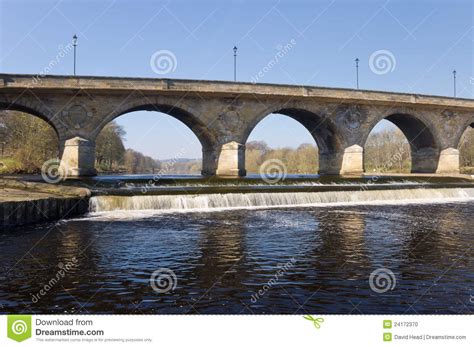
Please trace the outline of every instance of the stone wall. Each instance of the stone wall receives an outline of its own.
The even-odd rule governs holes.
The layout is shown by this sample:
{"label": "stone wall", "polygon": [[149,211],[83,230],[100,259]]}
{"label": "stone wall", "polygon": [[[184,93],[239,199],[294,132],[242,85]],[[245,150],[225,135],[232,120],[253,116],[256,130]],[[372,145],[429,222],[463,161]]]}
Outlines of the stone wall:
{"label": "stone wall", "polygon": [[89,209],[89,200],[91,193],[88,189],[41,183],[21,181],[13,179],[0,179],[0,230],[6,230],[11,229],[17,226],[41,222],[55,221],[87,213]]}
{"label": "stone wall", "polygon": [[18,226],[42,222],[49,222],[81,215],[87,213],[89,208],[88,198],[56,198],[52,198],[24,201],[20,201],[0,202],[0,230],[9,230]]}

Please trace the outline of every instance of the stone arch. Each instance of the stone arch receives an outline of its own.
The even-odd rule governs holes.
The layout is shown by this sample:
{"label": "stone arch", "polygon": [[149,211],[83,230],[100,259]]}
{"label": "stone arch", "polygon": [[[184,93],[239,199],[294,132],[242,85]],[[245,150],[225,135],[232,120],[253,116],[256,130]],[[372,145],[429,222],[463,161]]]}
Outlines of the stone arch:
{"label": "stone arch", "polygon": [[340,140],[337,133],[335,124],[327,117],[322,116],[316,112],[310,111],[304,108],[294,107],[286,107],[276,107],[268,109],[257,116],[245,129],[242,142],[245,143],[253,130],[261,121],[271,114],[281,114],[289,117],[295,120],[306,128],[313,137],[321,153],[333,152],[340,149]]}
{"label": "stone arch", "polygon": [[455,145],[457,149],[459,149],[462,143],[464,135],[469,128],[473,128],[474,130],[474,119],[471,119],[464,123],[457,134],[455,140]]}
{"label": "stone arch", "polygon": [[[459,157],[459,168],[461,173],[466,173],[471,174],[474,163],[472,155],[466,156],[467,153],[472,153],[473,145],[472,140],[473,142],[474,126],[474,119],[464,124],[461,133],[457,137],[455,150],[457,150]],[[470,132],[470,136],[469,141],[467,141],[469,132]]]}
{"label": "stone arch", "polygon": [[388,112],[382,116],[374,120],[368,128],[368,132],[363,136],[362,143],[365,143],[370,133],[379,122],[383,120],[388,120],[397,126],[404,134],[409,142],[417,148],[423,148],[428,147],[439,148],[440,144],[435,133],[426,120],[420,115],[415,115],[412,113],[404,111],[397,111],[395,112]]}
{"label": "stone arch", "polygon": [[[29,170],[40,171],[45,163],[51,160],[56,160],[60,154],[61,148],[61,136],[55,124],[46,116],[41,112],[33,108],[17,103],[5,103],[0,101],[0,113],[6,117],[0,124],[0,144],[2,148],[2,156],[5,148],[5,154],[11,154],[13,159],[18,160],[22,169]],[[10,129],[11,125],[19,126],[22,131],[17,133],[18,128]],[[4,166],[3,159],[0,166]],[[12,119],[14,123],[9,123]]]}
{"label": "stone arch", "polygon": [[[317,144],[312,134],[299,122],[292,118],[282,114],[270,114],[262,119],[255,127],[248,138],[245,144],[245,168],[247,173],[257,174],[273,163],[283,163],[283,167],[288,174],[303,174],[307,175],[316,174],[319,166],[318,161],[319,156]],[[304,157],[299,152],[297,156],[293,151],[305,152]],[[287,165],[291,163],[295,163],[296,159],[300,165]],[[273,141],[281,142],[274,147]],[[261,147],[264,143],[267,147]]]}
{"label": "stone arch", "polygon": [[11,102],[0,100],[0,111],[16,111],[28,114],[32,116],[37,117],[41,119],[50,125],[57,135],[58,139],[63,139],[63,131],[61,131],[61,127],[51,120],[51,117],[48,116],[49,112],[39,107],[32,107],[31,105],[27,105],[17,102]]}
{"label": "stone arch", "polygon": [[116,111],[111,113],[105,118],[102,121],[98,127],[93,130],[91,138],[95,139],[105,125],[117,118],[131,112],[142,111],[154,111],[166,114],[180,121],[188,127],[196,136],[204,148],[212,147],[216,142],[216,138],[212,132],[208,128],[196,115],[195,111],[187,107],[172,105],[167,103],[133,102],[134,103],[128,104]]}
{"label": "stone arch", "polygon": [[271,114],[281,114],[293,119],[306,128],[314,139],[318,147],[319,157],[319,173],[324,174],[339,174],[344,172],[341,168],[344,155],[340,153],[343,149],[342,142],[335,124],[332,120],[321,113],[313,111],[307,108],[293,105],[278,105],[262,112],[249,123],[243,132],[242,137],[242,143],[246,143],[248,138],[257,125],[264,119]]}
{"label": "stone arch", "polygon": [[202,174],[205,176],[211,176],[215,174],[217,167],[217,157],[216,150],[217,138],[213,132],[201,121],[197,115],[196,111],[184,105],[177,106],[166,103],[155,103],[134,101],[132,103],[125,105],[118,110],[108,115],[92,133],[91,137],[94,141],[102,129],[110,122],[119,117],[132,112],[143,111],[153,111],[163,113],[176,119],[186,125],[198,139],[202,147],[203,158],[202,161]]}
{"label": "stone arch", "polygon": [[405,136],[410,146],[412,164],[411,173],[433,173],[437,171],[438,162],[440,150],[440,144],[438,140],[437,135],[426,120],[420,115],[414,115],[413,113],[405,111],[393,111],[393,110],[379,117],[369,126],[368,131],[363,137],[362,143],[365,145],[369,135],[375,126],[382,120],[388,120],[400,129]]}

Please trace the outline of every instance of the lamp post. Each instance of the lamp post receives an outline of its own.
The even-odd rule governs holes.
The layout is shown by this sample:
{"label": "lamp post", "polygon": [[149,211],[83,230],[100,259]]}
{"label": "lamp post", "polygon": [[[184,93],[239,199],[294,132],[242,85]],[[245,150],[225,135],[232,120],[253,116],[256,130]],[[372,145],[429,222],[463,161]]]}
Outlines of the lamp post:
{"label": "lamp post", "polygon": [[359,89],[359,58],[357,58],[355,59],[356,67],[356,88]]}
{"label": "lamp post", "polygon": [[453,93],[455,98],[456,96],[456,74],[457,74],[456,70],[453,70]]}
{"label": "lamp post", "polygon": [[73,71],[75,77],[76,74],[76,53],[77,39],[77,35],[74,35],[73,38],[74,55],[74,69]]}
{"label": "lamp post", "polygon": [[233,47],[234,57],[234,81],[236,81],[236,65],[237,53],[237,49],[239,49],[235,46]]}

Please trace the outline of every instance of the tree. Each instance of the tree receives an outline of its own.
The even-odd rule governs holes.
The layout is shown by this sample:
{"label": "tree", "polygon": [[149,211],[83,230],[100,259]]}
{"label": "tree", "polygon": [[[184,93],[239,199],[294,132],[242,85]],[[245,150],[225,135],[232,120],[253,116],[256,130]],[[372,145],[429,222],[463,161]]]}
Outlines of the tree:
{"label": "tree", "polygon": [[247,143],[246,147],[246,168],[249,173],[259,173],[262,165],[269,160],[280,160],[284,165],[287,173],[294,174],[316,174],[318,170],[318,150],[316,146],[311,144],[302,144],[296,149],[288,147],[283,148],[271,149],[264,141],[255,141]]}
{"label": "tree", "polygon": [[153,158],[146,156],[139,152],[135,151],[131,149],[126,149],[123,160],[123,165],[126,172],[134,174],[143,173],[152,173],[160,166]]}
{"label": "tree", "polygon": [[104,128],[97,137],[96,144],[96,165],[99,171],[110,171],[118,168],[119,163],[124,159],[125,149],[123,142],[124,137],[126,133],[121,126],[114,122],[109,122]]}
{"label": "tree", "polygon": [[461,144],[459,148],[460,154],[460,168],[462,173],[470,173],[470,174],[474,173],[474,128],[469,127],[463,135],[461,139]]}
{"label": "tree", "polygon": [[[38,173],[47,160],[59,158],[59,141],[53,127],[46,122],[34,116],[14,111],[0,112],[0,142],[4,144],[5,154],[9,160],[6,171],[2,165],[2,173]],[[153,159],[133,150],[125,150],[123,139],[125,135],[125,130],[114,121],[105,126],[96,139],[96,166],[99,171],[118,171],[129,168],[134,173],[147,173],[152,172],[158,167],[158,163]]]}
{"label": "tree", "polygon": [[40,171],[45,161],[52,159],[57,158],[59,154],[59,143],[56,132],[50,124],[35,116],[15,111],[5,111],[0,113],[0,121],[2,138],[0,142],[4,142],[4,146],[5,154],[16,163],[12,172],[34,173]]}
{"label": "tree", "polygon": [[393,130],[386,130],[371,134],[366,143],[364,150],[365,168],[367,172],[391,172],[406,173],[410,172],[411,166],[411,160],[410,145],[401,131],[398,128]]}

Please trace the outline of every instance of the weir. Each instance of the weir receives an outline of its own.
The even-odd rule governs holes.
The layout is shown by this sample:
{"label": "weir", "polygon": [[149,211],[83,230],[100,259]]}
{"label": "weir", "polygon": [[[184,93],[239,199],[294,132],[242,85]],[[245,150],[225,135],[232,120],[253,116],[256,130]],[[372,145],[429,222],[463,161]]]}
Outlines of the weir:
{"label": "weir", "polygon": [[240,193],[214,194],[191,194],[169,195],[95,196],[90,199],[90,208],[91,212],[154,210],[165,211],[209,211],[223,209],[262,208],[297,206],[320,206],[354,204],[409,203],[427,203],[457,201],[468,201],[474,199],[474,188],[457,187],[453,188],[424,188],[419,186],[415,188],[366,190],[361,189],[348,191],[288,192]]}

